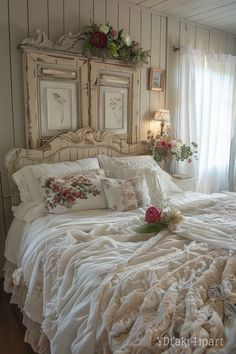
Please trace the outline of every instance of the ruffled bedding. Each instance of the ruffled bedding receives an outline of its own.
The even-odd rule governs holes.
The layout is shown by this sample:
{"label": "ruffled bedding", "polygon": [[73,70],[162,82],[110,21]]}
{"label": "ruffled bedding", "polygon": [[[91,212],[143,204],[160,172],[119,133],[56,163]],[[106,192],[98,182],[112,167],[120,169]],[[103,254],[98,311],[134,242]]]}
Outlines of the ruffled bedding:
{"label": "ruffled bedding", "polygon": [[24,232],[20,249],[17,270],[7,262],[5,274],[5,289],[13,292],[13,301],[19,304],[25,315],[28,336],[27,340],[31,342],[35,351],[43,353],[64,354],[113,353],[117,354],[180,353],[219,353],[230,354],[236,352],[234,341],[236,334],[236,313],[234,304],[236,303],[236,200],[235,195],[205,195],[190,193],[172,197],[168,203],[182,210],[185,216],[183,223],[176,233],[171,233],[165,230],[156,235],[137,235],[136,228],[142,223],[144,209],[123,213],[95,212],[93,216],[73,213],[57,216],[49,216],[35,220]]}

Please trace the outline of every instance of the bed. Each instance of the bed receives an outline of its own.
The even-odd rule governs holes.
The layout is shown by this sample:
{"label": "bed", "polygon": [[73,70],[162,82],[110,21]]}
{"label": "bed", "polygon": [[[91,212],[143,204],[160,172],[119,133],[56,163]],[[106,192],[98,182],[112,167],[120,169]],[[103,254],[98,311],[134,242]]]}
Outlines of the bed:
{"label": "bed", "polygon": [[[152,354],[217,353],[232,354],[236,352],[235,338],[236,334],[236,201],[234,193],[222,193],[207,195],[179,190],[168,175],[157,166],[147,154],[146,144],[129,145],[121,138],[109,132],[86,128],[75,132],[68,132],[52,139],[38,150],[12,149],[6,157],[6,166],[10,177],[13,205],[19,192],[12,181],[12,175],[18,185],[27,183],[29,178],[39,179],[37,173],[21,175],[23,168],[33,165],[50,164],[41,174],[45,188],[45,170],[51,178],[56,164],[61,163],[57,178],[61,178],[69,172],[78,173],[69,164],[79,160],[80,169],[89,168],[94,171],[103,167],[95,181],[105,180],[113,192],[106,194],[109,208],[103,206],[102,201],[98,204],[92,199],[92,207],[86,206],[85,210],[72,208],[64,213],[51,199],[47,206],[58,213],[42,213],[42,202],[45,210],[45,201],[27,199],[27,193],[37,194],[37,185],[31,190],[21,192],[21,204],[13,209],[15,218],[10,228],[6,244],[5,291],[12,293],[12,302],[17,303],[23,314],[26,331],[25,340],[30,343],[35,352],[47,354],[122,354]],[[183,221],[174,232],[166,228],[157,233],[139,233],[139,226],[143,225],[147,206],[156,202],[161,207],[177,208],[183,214]],[[126,196],[127,208],[122,209],[114,200],[116,183],[109,180],[136,178],[146,188],[150,198],[134,203],[132,193]],[[99,155],[100,167],[94,162]],[[97,189],[90,192],[96,194]]]}

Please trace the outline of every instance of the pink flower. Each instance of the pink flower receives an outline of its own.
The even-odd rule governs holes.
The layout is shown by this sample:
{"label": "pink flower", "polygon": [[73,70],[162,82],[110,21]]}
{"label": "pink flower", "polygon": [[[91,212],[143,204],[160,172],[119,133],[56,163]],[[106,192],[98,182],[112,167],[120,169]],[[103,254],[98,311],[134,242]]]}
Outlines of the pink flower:
{"label": "pink flower", "polygon": [[104,33],[97,31],[91,34],[90,41],[96,48],[105,48],[107,41],[107,37]]}
{"label": "pink flower", "polygon": [[145,220],[148,224],[152,223],[156,223],[160,220],[161,216],[161,210],[157,208],[154,206],[150,206],[146,211]]}
{"label": "pink flower", "polygon": [[117,31],[114,29],[112,29],[111,34],[112,37],[115,38],[116,38],[117,35]]}
{"label": "pink flower", "polygon": [[59,192],[60,188],[60,185],[56,182],[54,181],[50,183],[50,188],[51,188],[53,192]]}

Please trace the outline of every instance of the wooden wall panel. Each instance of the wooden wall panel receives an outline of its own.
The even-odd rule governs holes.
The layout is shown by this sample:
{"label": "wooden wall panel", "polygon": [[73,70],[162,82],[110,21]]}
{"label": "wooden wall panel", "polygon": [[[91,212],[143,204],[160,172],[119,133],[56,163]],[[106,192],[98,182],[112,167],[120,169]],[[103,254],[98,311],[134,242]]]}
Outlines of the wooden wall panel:
{"label": "wooden wall panel", "polygon": [[235,54],[234,49],[234,38],[229,36],[227,38],[226,49],[227,47],[226,51],[227,53],[233,55]]}
{"label": "wooden wall panel", "polygon": [[48,24],[49,31],[49,38],[54,41],[59,39],[58,38],[64,33],[64,9],[63,0],[48,0],[48,13],[49,25]]}
{"label": "wooden wall panel", "polygon": [[141,39],[141,9],[137,7],[131,6],[130,11],[130,21],[129,26],[130,30],[129,31],[131,38],[139,43],[140,43]]}
{"label": "wooden wall panel", "polygon": [[6,233],[3,200],[3,193],[7,196],[9,192],[7,177],[4,167],[4,156],[9,149],[14,145],[14,129],[12,109],[12,98],[11,75],[11,69],[10,65],[11,61],[11,56],[9,42],[10,38],[9,27],[9,23],[8,0],[1,0],[0,23],[0,75],[1,79],[0,90],[0,105],[1,109],[0,114],[0,276],[1,276],[4,260],[3,256]]}
{"label": "wooden wall panel", "polygon": [[115,0],[107,0],[106,11],[106,21],[110,23],[114,28],[118,30],[118,2]]}
{"label": "wooden wall panel", "polygon": [[[148,89],[149,71],[147,67],[141,68],[140,87],[140,139],[145,140],[147,136],[147,132],[150,128],[150,120],[149,101],[149,97],[150,91]],[[150,25],[151,21],[151,14],[149,11],[142,9],[141,14],[141,47],[145,50],[151,50],[151,29]],[[150,67],[150,58],[148,61],[148,67]]]}
{"label": "wooden wall panel", "polygon": [[[161,24],[160,43],[160,68],[165,69],[166,69],[166,60],[167,62],[166,54],[166,50],[167,46],[166,39],[167,35],[166,34],[167,29],[166,26],[167,25],[167,21],[166,17],[162,16],[161,17]],[[165,91],[159,93],[159,108],[165,108],[166,104],[166,88]],[[166,71],[166,76],[168,76],[168,74]]]}
{"label": "wooden wall panel", "polygon": [[13,119],[14,125],[14,141],[16,146],[23,147],[25,144],[25,130],[24,107],[23,86],[22,63],[21,52],[16,48],[23,38],[28,36],[28,28],[27,5],[27,0],[21,0],[21,3],[17,0],[9,0],[9,8],[10,30],[10,34],[11,64],[12,98]]}
{"label": "wooden wall panel", "polygon": [[[155,68],[159,68],[161,65],[160,66],[161,50],[161,16],[156,14],[152,14],[151,17],[151,45],[150,47],[151,51],[150,66]],[[150,102],[149,100],[150,122],[150,128],[151,130],[155,129],[156,123],[152,122],[152,119],[154,115],[155,111],[157,111],[159,107],[160,103],[160,92],[150,91],[150,96],[149,94]]]}
{"label": "wooden wall panel", "polygon": [[93,22],[93,0],[80,0],[80,28],[81,28],[86,25],[90,24],[91,19]]}
{"label": "wooden wall panel", "polygon": [[118,22],[118,26],[119,30],[122,29],[124,29],[124,33],[129,33],[130,29],[129,30],[130,12],[130,8],[128,4],[123,3],[119,3],[119,10],[118,15],[119,13]]}
{"label": "wooden wall panel", "polygon": [[[11,56],[9,39],[10,41],[9,25],[8,0],[1,0],[0,23],[0,63],[1,61],[0,70],[0,108],[1,106],[0,115],[0,166],[1,170],[3,191],[4,195],[9,194],[9,190],[7,176],[4,167],[4,162],[3,164],[4,157],[7,152],[14,144],[14,125],[12,107],[12,90],[11,67]],[[0,223],[2,222],[0,219]]]}
{"label": "wooden wall panel", "polygon": [[209,30],[208,30],[204,28],[196,27],[196,48],[201,48],[206,50],[207,52],[209,49]]}
{"label": "wooden wall panel", "polygon": [[174,51],[173,48],[180,48],[180,22],[176,20],[172,19],[168,19],[168,23],[167,46],[167,79],[166,83],[167,99],[167,107],[170,111],[170,116],[172,125],[175,130],[178,117],[178,101],[179,89],[178,91],[179,83],[179,51]]}
{"label": "wooden wall panel", "polygon": [[48,33],[48,1],[46,0],[39,0],[41,1],[35,0],[28,0],[28,13],[29,29],[29,33],[30,37],[35,36],[35,29],[39,29],[43,30],[47,35]]}
{"label": "wooden wall panel", "polygon": [[106,22],[106,0],[101,0],[97,1],[95,0],[94,3],[94,22],[98,24],[105,24]]}
{"label": "wooden wall panel", "polygon": [[180,27],[180,45],[183,46],[190,46],[194,48],[196,44],[195,39],[196,41],[195,31],[195,27],[194,25],[183,22],[181,22]]}
{"label": "wooden wall panel", "polygon": [[71,32],[74,34],[78,33],[79,31],[80,26],[79,22],[80,16],[80,2],[77,0],[67,0],[65,1],[64,2],[64,21],[65,33]]}
{"label": "wooden wall panel", "polygon": [[[179,71],[179,53],[172,50],[173,46],[187,45],[217,52],[222,51],[236,55],[236,39],[227,34],[196,25],[186,23],[182,20],[171,19],[151,11],[134,6],[139,1],[133,0],[129,4],[116,0],[1,0],[0,23],[0,58],[1,62],[0,75],[1,79],[0,84],[0,167],[3,198],[0,197],[0,225],[8,225],[11,217],[11,213],[8,183],[3,164],[4,154],[13,146],[25,146],[25,140],[22,75],[21,57],[15,46],[26,36],[35,36],[35,29],[40,28],[53,39],[57,39],[65,32],[78,33],[83,26],[89,24],[91,20],[99,24],[109,21],[117,29],[124,28],[126,32],[130,33],[131,37],[140,43],[144,50],[151,50],[151,57],[147,66],[140,71],[140,133],[141,139],[145,139],[154,113],[158,108],[170,108],[172,124],[177,120]],[[167,71],[166,89],[164,93],[153,93],[148,90],[149,74],[149,67],[161,67]],[[0,244],[0,254],[2,254],[2,244]]]}
{"label": "wooden wall panel", "polygon": [[1,278],[3,274],[4,260],[4,254],[5,238],[6,232],[4,216],[3,199],[1,177],[1,170],[0,173],[0,222],[1,220],[0,225],[0,276]]}

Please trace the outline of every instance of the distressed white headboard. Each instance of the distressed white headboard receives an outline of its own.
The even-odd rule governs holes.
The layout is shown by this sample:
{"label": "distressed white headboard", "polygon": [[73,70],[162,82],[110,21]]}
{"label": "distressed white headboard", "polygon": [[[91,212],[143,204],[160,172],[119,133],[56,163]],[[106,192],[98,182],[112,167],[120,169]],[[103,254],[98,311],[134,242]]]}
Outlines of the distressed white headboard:
{"label": "distressed white headboard", "polygon": [[5,166],[8,172],[12,198],[12,202],[14,205],[19,197],[17,189],[12,180],[11,176],[18,170],[24,166],[43,163],[53,163],[65,161],[71,161],[88,157],[94,157],[100,154],[104,154],[108,156],[126,156],[147,154],[147,145],[145,142],[136,144],[127,144],[127,141],[119,136],[115,135],[109,131],[103,130],[97,130],[89,127],[73,132],[68,132],[54,137],[48,141],[40,148],[36,150],[20,149],[14,148],[9,151],[5,158]]}

